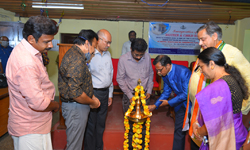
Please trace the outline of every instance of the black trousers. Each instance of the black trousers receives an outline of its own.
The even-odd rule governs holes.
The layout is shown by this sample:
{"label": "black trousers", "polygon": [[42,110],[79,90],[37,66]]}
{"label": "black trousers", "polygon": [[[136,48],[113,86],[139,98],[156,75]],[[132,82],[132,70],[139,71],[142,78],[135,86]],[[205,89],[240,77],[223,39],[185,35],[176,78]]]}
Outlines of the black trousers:
{"label": "black trousers", "polygon": [[183,132],[182,129],[183,122],[185,115],[185,113],[186,109],[184,105],[182,105],[182,107],[176,112],[175,113],[175,126],[174,135],[173,148],[171,149],[176,150],[184,150],[185,148],[185,140],[186,132]]}
{"label": "black trousers", "polygon": [[199,150],[200,147],[191,139],[191,144],[190,142],[191,150]]}
{"label": "black trousers", "polygon": [[105,123],[107,114],[108,106],[109,93],[109,89],[107,87],[107,90],[98,90],[94,89],[94,95],[99,99],[101,104],[99,108],[95,109],[91,109],[89,115],[88,121],[85,133],[84,142],[84,150],[103,150],[103,133],[105,129]]}

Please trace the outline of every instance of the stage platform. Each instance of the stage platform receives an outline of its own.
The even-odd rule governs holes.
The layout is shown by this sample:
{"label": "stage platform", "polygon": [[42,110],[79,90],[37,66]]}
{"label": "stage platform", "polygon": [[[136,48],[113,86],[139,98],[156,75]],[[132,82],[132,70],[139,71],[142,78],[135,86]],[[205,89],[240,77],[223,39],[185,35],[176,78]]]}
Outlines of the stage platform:
{"label": "stage platform", "polygon": [[[122,95],[114,95],[113,102],[112,106],[109,107],[108,113],[106,121],[106,128],[105,130],[103,139],[104,143],[104,150],[121,150],[123,149],[123,145],[124,137],[123,139],[124,131],[123,118],[124,118],[123,114],[122,105]],[[150,149],[153,150],[172,150],[173,139],[174,127],[174,122],[172,118],[167,116],[166,114],[167,114],[166,108],[158,108],[160,109],[154,111],[152,116],[151,119],[151,127],[150,131],[151,135],[150,140]],[[59,124],[58,122],[53,128],[52,131],[52,142],[54,150],[62,150],[65,148],[66,142],[66,134],[65,130],[58,130],[56,129]],[[185,150],[190,150],[190,139],[188,135],[187,134],[186,139]],[[154,103],[156,98],[151,98],[151,103]]]}

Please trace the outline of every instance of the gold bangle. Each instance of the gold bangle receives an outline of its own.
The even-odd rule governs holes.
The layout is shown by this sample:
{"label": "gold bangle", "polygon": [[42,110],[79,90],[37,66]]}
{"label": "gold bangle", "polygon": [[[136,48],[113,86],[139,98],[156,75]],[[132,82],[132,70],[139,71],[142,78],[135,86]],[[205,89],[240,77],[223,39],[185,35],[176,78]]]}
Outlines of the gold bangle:
{"label": "gold bangle", "polygon": [[199,133],[198,134],[198,130],[197,129],[197,134],[200,138],[201,137]]}

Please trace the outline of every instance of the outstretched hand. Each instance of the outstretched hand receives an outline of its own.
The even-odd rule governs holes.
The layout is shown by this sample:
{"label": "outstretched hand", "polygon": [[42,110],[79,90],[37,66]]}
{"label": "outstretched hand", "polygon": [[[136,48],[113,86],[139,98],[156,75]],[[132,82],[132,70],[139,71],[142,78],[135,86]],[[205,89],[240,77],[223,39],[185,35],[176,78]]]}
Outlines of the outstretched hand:
{"label": "outstretched hand", "polygon": [[146,95],[146,99],[149,99],[151,95],[148,93]]}
{"label": "outstretched hand", "polygon": [[148,105],[149,112],[150,110],[152,112],[156,107],[156,105]]}
{"label": "outstretched hand", "polygon": [[159,100],[163,103],[160,105],[160,107],[169,105],[168,100]]}

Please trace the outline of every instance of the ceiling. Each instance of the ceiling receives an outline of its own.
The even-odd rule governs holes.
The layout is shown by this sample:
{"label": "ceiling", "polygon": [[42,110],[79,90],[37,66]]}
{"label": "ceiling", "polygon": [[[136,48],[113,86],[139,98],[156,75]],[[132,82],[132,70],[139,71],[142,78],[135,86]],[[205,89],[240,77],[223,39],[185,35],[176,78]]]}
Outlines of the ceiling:
{"label": "ceiling", "polygon": [[[162,0],[123,0],[119,1],[113,0],[47,0],[47,3],[65,3],[84,4],[84,10],[54,9],[48,9],[48,14],[50,18],[60,18],[63,11],[64,11],[63,19],[90,19],[99,20],[122,21],[152,21],[175,22],[191,22],[204,23],[210,20],[214,21],[218,23],[233,24],[237,20],[245,18],[250,17],[250,0],[168,0],[170,1]],[[33,2],[43,2],[46,0],[0,0],[0,8],[13,12],[18,16],[23,17],[28,17],[41,14],[40,9],[35,9],[31,7]],[[20,6],[24,4],[26,5],[25,10]],[[46,10],[42,13],[46,16]]]}

